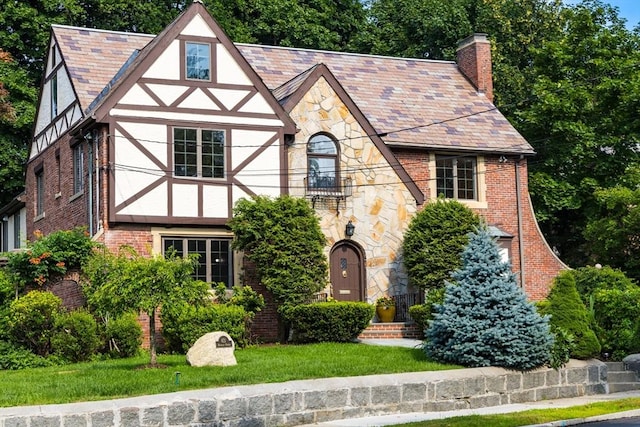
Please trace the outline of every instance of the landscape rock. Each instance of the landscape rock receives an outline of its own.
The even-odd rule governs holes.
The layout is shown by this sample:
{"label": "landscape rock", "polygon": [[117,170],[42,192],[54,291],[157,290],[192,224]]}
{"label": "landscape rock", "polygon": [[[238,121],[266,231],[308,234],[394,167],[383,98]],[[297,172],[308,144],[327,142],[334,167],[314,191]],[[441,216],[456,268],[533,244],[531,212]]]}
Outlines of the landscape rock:
{"label": "landscape rock", "polygon": [[623,362],[628,370],[631,370],[640,373],[640,354],[633,354],[626,356],[623,360]]}
{"label": "landscape rock", "polygon": [[188,351],[186,356],[189,364],[196,367],[209,366],[233,366],[237,364],[234,354],[235,344],[226,332],[218,331],[205,334],[198,339]]}

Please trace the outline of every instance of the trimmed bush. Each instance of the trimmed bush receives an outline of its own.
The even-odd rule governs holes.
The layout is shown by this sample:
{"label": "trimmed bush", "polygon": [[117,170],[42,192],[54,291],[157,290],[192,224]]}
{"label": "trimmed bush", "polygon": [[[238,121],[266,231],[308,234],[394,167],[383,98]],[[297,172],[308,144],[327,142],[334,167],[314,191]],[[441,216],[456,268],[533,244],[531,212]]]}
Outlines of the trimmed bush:
{"label": "trimmed bush", "polygon": [[403,247],[403,260],[412,284],[424,290],[443,288],[453,271],[461,266],[460,256],[469,240],[469,236],[480,224],[479,216],[466,206],[458,201],[438,199],[434,202],[428,203],[412,220],[407,231],[404,236]]}
{"label": "trimmed bush", "polygon": [[601,341],[603,352],[607,352],[613,360],[620,360],[629,354],[640,351],[640,288],[633,286],[627,289],[598,289],[593,294],[593,309],[596,326],[596,332]]}
{"label": "trimmed bush", "polygon": [[126,313],[114,319],[110,319],[106,324],[105,331],[105,337],[106,345],[104,350],[110,357],[119,358],[123,358],[135,356],[139,353],[142,343],[142,329],[138,321],[136,313]]}
{"label": "trimmed bush", "polygon": [[589,267],[580,268],[571,272],[576,280],[576,287],[583,301],[588,308],[590,319],[594,324],[593,328],[602,346],[602,350],[615,360],[621,359],[626,355],[640,350],[640,289],[634,281],[626,276],[622,271],[606,266],[601,268]]}
{"label": "trimmed bush", "polygon": [[576,286],[578,292],[584,304],[588,307],[590,303],[590,297],[597,289],[617,289],[624,290],[636,287],[632,279],[628,278],[622,271],[607,266],[601,268],[589,267],[579,268],[571,271],[575,278]]}
{"label": "trimmed bush", "polygon": [[50,292],[36,291],[32,291],[16,300],[11,303],[9,313],[9,322],[10,334],[14,342],[22,345],[34,353],[45,357],[49,355],[51,351],[51,341],[55,328],[55,322],[61,311],[62,303],[61,299]]}
{"label": "trimmed bush", "polygon": [[67,313],[63,313],[56,318],[55,325],[56,331],[51,340],[53,352],[64,359],[74,363],[88,360],[95,354],[101,343],[98,335],[97,324],[93,316],[89,313],[83,310],[77,310]]}
{"label": "trimmed bush", "polygon": [[57,364],[53,358],[44,358],[34,354],[30,351],[24,348],[5,341],[0,341],[0,370],[16,370],[30,368],[53,366]]}
{"label": "trimmed bush", "polygon": [[208,332],[222,331],[227,332],[237,345],[241,347],[246,345],[246,339],[245,320],[247,315],[244,309],[238,306],[210,303],[200,306],[194,306],[185,303],[162,308],[161,317],[163,327],[162,332],[167,350],[179,353],[186,352],[195,342],[199,338]]}
{"label": "trimmed bush", "polygon": [[599,355],[601,347],[593,330],[591,329],[587,311],[577,291],[574,276],[569,270],[561,273],[555,278],[550,292],[547,298],[548,304],[542,306],[541,312],[550,316],[550,322],[552,333],[557,329],[562,329],[573,337],[573,348],[571,352],[571,358],[586,359]]}
{"label": "trimmed bush", "polygon": [[0,340],[10,340],[9,321],[9,310],[11,302],[15,299],[15,287],[10,278],[4,269],[0,269]]}
{"label": "trimmed bush", "polygon": [[294,341],[302,343],[321,342],[349,342],[355,340],[358,336],[369,324],[375,312],[375,306],[362,302],[322,302],[300,305],[296,306],[287,311],[287,317],[291,323]]}
{"label": "trimmed bush", "polygon": [[440,305],[443,304],[445,288],[439,288],[435,289],[430,289],[427,293],[424,304],[411,306],[409,309],[409,314],[418,326],[423,334],[427,327],[429,322],[433,319],[436,305]]}

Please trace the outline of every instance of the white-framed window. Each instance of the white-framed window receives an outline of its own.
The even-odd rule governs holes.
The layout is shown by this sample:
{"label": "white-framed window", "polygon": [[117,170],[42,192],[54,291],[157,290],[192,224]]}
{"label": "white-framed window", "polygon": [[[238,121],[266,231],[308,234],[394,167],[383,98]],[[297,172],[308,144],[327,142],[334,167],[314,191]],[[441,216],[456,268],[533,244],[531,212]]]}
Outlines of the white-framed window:
{"label": "white-framed window", "polygon": [[185,78],[191,80],[200,80],[211,81],[211,45],[207,43],[185,42]]}
{"label": "white-framed window", "polygon": [[333,138],[326,134],[318,134],[311,137],[307,145],[307,163],[308,167],[307,174],[307,190],[322,190],[337,191],[339,184],[338,150],[337,145]]}
{"label": "white-framed window", "polygon": [[84,153],[83,149],[82,144],[77,144],[72,148],[73,166],[73,193],[74,195],[82,192],[84,188]]}
{"label": "white-framed window", "polygon": [[469,200],[477,200],[477,159],[473,156],[458,156],[436,155],[436,178],[437,196],[443,196],[448,199]]}
{"label": "white-framed window", "polygon": [[198,237],[194,236],[184,237],[171,236],[162,238],[162,246],[163,254],[167,254],[171,250],[175,251],[177,255],[185,257],[194,254],[198,254],[198,264],[194,271],[193,275],[194,279],[204,281],[210,283],[224,283],[228,289],[233,286],[233,253],[231,245],[231,238],[208,237]]}
{"label": "white-framed window", "polygon": [[57,70],[53,75],[50,80],[50,99],[51,119],[55,118],[58,114],[58,89],[57,74]]}
{"label": "white-framed window", "polygon": [[21,215],[19,211],[13,215],[13,247],[16,248],[20,248],[21,246]]}
{"label": "white-framed window", "polygon": [[40,169],[35,173],[36,185],[35,204],[36,218],[40,217],[44,215],[44,199],[45,189],[44,170]]}
{"label": "white-framed window", "polygon": [[173,134],[174,138],[174,175],[180,177],[217,178],[224,178],[225,174],[225,132],[221,130],[214,130],[194,128],[174,128]]}

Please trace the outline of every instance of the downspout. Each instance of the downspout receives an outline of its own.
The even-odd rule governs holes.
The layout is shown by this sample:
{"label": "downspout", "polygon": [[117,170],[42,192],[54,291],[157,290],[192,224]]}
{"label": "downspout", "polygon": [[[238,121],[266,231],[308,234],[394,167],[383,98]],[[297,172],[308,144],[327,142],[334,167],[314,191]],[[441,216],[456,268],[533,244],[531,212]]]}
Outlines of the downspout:
{"label": "downspout", "polygon": [[95,216],[97,224],[96,225],[96,233],[102,228],[102,224],[100,218],[100,202],[101,204],[100,195],[100,166],[99,162],[100,156],[100,142],[101,138],[98,131],[94,130],[93,138],[95,142],[96,146],[95,153],[95,178],[96,182],[95,184],[96,206],[96,214]]}
{"label": "downspout", "polygon": [[521,191],[520,178],[519,163],[524,157],[522,154],[519,159],[516,159],[514,163],[515,165],[516,194],[518,233],[519,250],[520,272],[520,286],[524,291],[525,285],[525,257],[524,250],[522,218],[521,197]]}
{"label": "downspout", "polygon": [[88,134],[84,136],[88,144],[88,158],[89,156],[88,173],[89,182],[88,185],[88,222],[89,234],[93,235],[93,174],[93,134]]}

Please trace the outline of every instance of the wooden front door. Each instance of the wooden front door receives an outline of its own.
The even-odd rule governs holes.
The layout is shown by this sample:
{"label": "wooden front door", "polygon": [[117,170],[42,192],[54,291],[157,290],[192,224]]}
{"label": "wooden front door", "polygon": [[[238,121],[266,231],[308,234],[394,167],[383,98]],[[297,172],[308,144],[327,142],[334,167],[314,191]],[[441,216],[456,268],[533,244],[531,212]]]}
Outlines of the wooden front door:
{"label": "wooden front door", "polygon": [[340,242],[332,249],[330,257],[330,277],[333,290],[333,296],[336,300],[343,301],[363,301],[365,292],[364,281],[364,262],[362,253],[356,245],[350,242]]}

